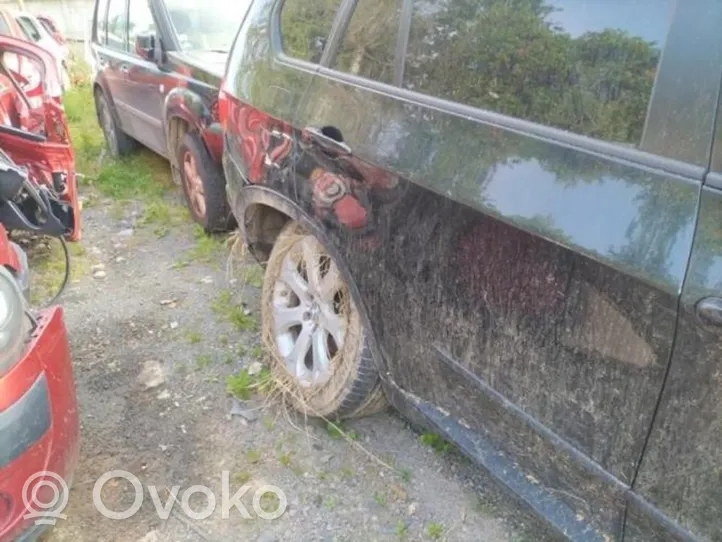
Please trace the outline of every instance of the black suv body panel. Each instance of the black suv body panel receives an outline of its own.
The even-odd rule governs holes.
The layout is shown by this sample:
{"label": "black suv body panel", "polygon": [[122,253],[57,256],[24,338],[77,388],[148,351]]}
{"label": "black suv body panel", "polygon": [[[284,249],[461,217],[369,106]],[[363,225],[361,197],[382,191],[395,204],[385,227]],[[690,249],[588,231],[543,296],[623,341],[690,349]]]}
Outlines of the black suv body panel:
{"label": "black suv body panel", "polygon": [[[660,130],[649,136],[642,150],[601,141],[338,72],[328,67],[356,2],[343,2],[319,65],[288,58],[281,49],[278,18],[283,2],[258,0],[243,25],[229,65],[229,86],[238,102],[227,126],[224,160],[230,202],[254,252],[262,261],[273,241],[258,226],[259,209],[267,206],[308,224],[344,262],[343,269],[370,328],[384,385],[393,404],[412,418],[431,425],[484,467],[557,534],[572,540],[720,540],[722,495],[717,474],[722,466],[722,433],[717,428],[722,387],[718,369],[720,332],[698,318],[695,309],[698,300],[722,295],[721,193],[704,185],[711,155],[722,61],[716,52],[700,60],[712,73],[683,65],[690,52],[718,51],[719,36],[710,30],[722,20],[722,11],[710,1],[696,6],[677,4],[646,121]],[[693,40],[684,40],[683,27],[709,17]]]}

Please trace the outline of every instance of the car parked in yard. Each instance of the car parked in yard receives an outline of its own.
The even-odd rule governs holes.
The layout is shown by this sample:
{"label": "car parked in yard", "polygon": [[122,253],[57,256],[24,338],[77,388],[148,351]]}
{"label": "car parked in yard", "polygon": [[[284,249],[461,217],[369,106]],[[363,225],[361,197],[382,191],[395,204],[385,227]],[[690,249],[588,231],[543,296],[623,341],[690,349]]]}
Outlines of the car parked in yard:
{"label": "car parked in yard", "polygon": [[170,160],[174,181],[182,186],[193,219],[208,231],[222,231],[234,226],[233,217],[227,204],[221,164],[222,138],[217,116],[218,89],[231,43],[249,4],[248,0],[232,3],[221,0],[98,0],[95,9],[92,42],[96,70],[94,92],[98,118],[111,154],[117,156],[131,153],[137,141]]}
{"label": "car parked in yard", "polygon": [[66,46],[67,42],[59,26],[51,16],[45,15],[37,15],[36,18],[57,43],[62,46]]}
{"label": "car parked in yard", "polygon": [[225,134],[224,164],[231,207],[256,258],[267,265],[262,297],[263,332],[278,377],[297,384],[296,403],[306,412],[331,418],[371,413],[382,405],[381,394],[413,420],[432,427],[485,469],[542,522],[545,536],[594,541],[722,540],[722,378],[719,367],[722,339],[722,153],[719,106],[722,59],[722,3],[637,0],[625,2],[549,0],[324,0],[256,0],[238,34],[222,88],[219,108]]}
{"label": "car parked in yard", "polygon": [[[63,108],[48,89],[60,84],[53,56],[36,45],[3,36],[0,40],[0,237],[0,541],[35,540],[49,528],[48,522],[36,522],[38,507],[32,503],[51,503],[62,508],[65,495],[61,487],[55,501],[58,476],[69,486],[78,460],[79,426],[71,356],[61,307],[55,306],[40,310],[33,309],[28,302],[31,287],[27,257],[21,248],[9,239],[7,232],[23,231],[73,239],[81,237],[73,158]],[[22,77],[7,65],[10,58],[12,67],[18,64],[37,69],[39,85],[29,90],[32,96],[28,95],[19,81]],[[41,508],[45,512],[58,511]]]}
{"label": "car parked in yard", "polygon": [[62,88],[66,90],[71,87],[71,83],[68,68],[68,63],[69,49],[67,44],[61,44],[55,38],[35,16],[29,13],[23,12],[15,13],[16,20],[28,40],[37,44],[51,53],[55,59],[58,71],[61,77]]}

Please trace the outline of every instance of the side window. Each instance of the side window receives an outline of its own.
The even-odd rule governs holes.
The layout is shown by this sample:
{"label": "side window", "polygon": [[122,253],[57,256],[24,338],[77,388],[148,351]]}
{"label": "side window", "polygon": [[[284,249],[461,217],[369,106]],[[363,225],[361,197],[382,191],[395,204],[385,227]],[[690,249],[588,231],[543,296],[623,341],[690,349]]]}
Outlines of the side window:
{"label": "side window", "polygon": [[281,28],[284,51],[290,56],[316,63],[320,61],[325,45],[338,9],[342,0],[319,0],[311,2],[307,0],[285,0],[281,15]]}
{"label": "side window", "polygon": [[96,18],[96,39],[97,43],[104,44],[106,43],[106,22],[107,0],[98,0]]}
{"label": "side window", "polygon": [[338,70],[389,84],[393,82],[395,54],[400,21],[401,1],[377,0],[360,0],[355,9],[344,37],[337,57],[331,67]]}
{"label": "side window", "polygon": [[121,51],[127,51],[127,21],[127,0],[110,0],[107,17],[107,44],[109,48]]}
{"label": "side window", "polygon": [[405,65],[404,88],[600,139],[634,145],[640,143],[658,64],[665,41],[674,0],[642,0],[609,4],[608,0],[482,0],[453,0],[446,2],[415,0]]}
{"label": "side window", "polygon": [[140,34],[147,33],[155,33],[155,26],[153,16],[149,5],[148,0],[130,0],[129,19],[128,26],[129,42],[131,50],[134,50],[136,37]]}
{"label": "side window", "polygon": [[34,42],[37,42],[42,38],[38,30],[32,22],[26,17],[20,16],[17,20],[23,31],[30,40]]}

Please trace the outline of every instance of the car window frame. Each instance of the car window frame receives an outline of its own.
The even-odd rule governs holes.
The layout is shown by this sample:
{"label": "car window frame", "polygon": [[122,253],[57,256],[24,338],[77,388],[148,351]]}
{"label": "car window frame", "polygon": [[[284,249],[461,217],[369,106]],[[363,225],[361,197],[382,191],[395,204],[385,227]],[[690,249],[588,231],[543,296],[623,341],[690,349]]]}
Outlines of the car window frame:
{"label": "car window frame", "polygon": [[106,12],[105,17],[105,27],[106,37],[104,46],[112,51],[119,53],[123,53],[128,54],[130,50],[128,32],[129,10],[129,0],[123,0],[125,8],[125,29],[124,42],[125,48],[121,50],[109,46],[108,40],[109,26],[108,15],[109,17],[109,10],[111,3],[115,0],[107,0]]}
{"label": "car window frame", "polygon": [[[359,3],[366,0],[343,0],[340,6],[330,32],[325,49],[319,64],[339,73],[349,73],[330,67],[335,63],[349,28],[352,18]],[[412,8],[412,0],[401,0],[401,8],[399,16],[399,24],[396,32],[396,41],[394,53],[394,71],[391,83],[387,83],[371,79],[373,81],[380,84],[385,84],[392,87],[400,87],[403,79],[404,62],[409,33],[411,18],[406,22],[405,13]]]}
{"label": "car window frame", "polygon": [[[93,24],[91,40],[94,43],[105,46],[107,42],[107,14],[110,3],[110,0],[96,0],[94,11]],[[103,33],[102,40],[100,39],[99,32],[99,24],[102,22]],[[102,1],[104,3],[103,8],[102,19],[100,13],[99,13]]]}
{"label": "car window frame", "polygon": [[[444,99],[403,88],[399,85],[378,82],[330,68],[330,62],[340,45],[342,24],[347,24],[357,0],[344,0],[339,9],[328,39],[321,61],[317,64],[290,56],[283,51],[280,21],[280,13],[285,0],[277,0],[270,16],[270,53],[276,62],[349,85],[392,96],[400,100],[475,121],[520,135],[530,137],[602,158],[649,169],[656,172],[664,172],[702,183],[708,170],[710,158],[703,164],[696,164],[639,148],[597,139],[580,134]],[[402,11],[400,28],[405,32],[410,30],[413,0],[403,0],[410,6]],[[656,81],[649,104],[648,119],[653,107],[657,85]],[[713,141],[711,136],[708,141],[699,143],[700,147],[711,149]],[[678,134],[669,134],[669,145],[673,145],[678,138]],[[666,42],[662,52],[662,59],[673,44]],[[717,101],[709,113],[716,118]],[[680,100],[682,107],[689,109],[689,102]],[[678,15],[676,10],[670,22],[670,28]],[[401,38],[408,44],[408,33]],[[405,64],[405,50],[400,61]],[[722,88],[717,75],[717,88]]]}
{"label": "car window frame", "polygon": [[[137,60],[148,61],[140,56],[135,51],[134,43],[131,45],[130,36],[130,5],[134,0],[125,0],[127,4],[128,8],[127,26],[126,31],[127,35],[128,47],[127,53]],[[159,26],[153,8],[153,4],[152,0],[135,0],[140,2],[145,1],[154,24],[154,34],[157,40],[159,37]]]}

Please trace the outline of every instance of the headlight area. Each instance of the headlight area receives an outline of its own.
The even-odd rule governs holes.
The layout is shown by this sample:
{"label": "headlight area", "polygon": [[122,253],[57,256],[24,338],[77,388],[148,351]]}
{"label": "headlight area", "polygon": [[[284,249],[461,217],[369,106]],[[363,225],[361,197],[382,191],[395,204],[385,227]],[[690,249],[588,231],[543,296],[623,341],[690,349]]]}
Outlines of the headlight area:
{"label": "headlight area", "polygon": [[26,300],[16,279],[6,267],[0,266],[0,377],[8,372],[20,359],[26,345],[27,334],[30,328],[30,322],[29,317],[26,313],[27,307]]}

